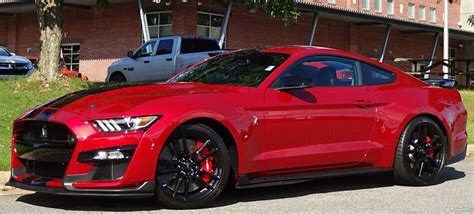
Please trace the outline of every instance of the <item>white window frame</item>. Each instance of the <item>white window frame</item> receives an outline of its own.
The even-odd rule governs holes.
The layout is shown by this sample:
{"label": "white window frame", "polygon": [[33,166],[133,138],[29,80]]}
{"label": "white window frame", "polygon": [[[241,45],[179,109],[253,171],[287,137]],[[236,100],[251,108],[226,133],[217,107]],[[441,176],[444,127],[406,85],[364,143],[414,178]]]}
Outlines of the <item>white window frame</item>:
{"label": "white window frame", "polygon": [[[407,12],[407,14],[408,18],[415,19],[416,13],[415,8],[415,4],[411,3],[408,3]],[[411,11],[409,10],[412,9]]]}
{"label": "white window frame", "polygon": [[418,12],[418,19],[422,21],[425,21],[426,19],[426,7],[423,5],[419,5]]}
{"label": "white window frame", "polygon": [[[201,14],[208,15],[210,20],[209,25],[201,25],[197,24],[196,28],[199,27],[203,27],[207,28],[208,32],[208,35],[210,35],[210,30],[213,28],[219,28],[219,32],[221,31],[222,27],[215,27],[211,25],[212,16],[219,16],[223,18],[224,20],[224,14],[215,13],[203,11],[199,11],[198,10],[197,15]],[[220,39],[218,38],[213,38],[216,39]]]}
{"label": "white window frame", "polygon": [[432,23],[436,23],[437,21],[437,19],[436,15],[437,16],[436,12],[436,8],[432,7],[430,7],[429,12],[429,21]]}
{"label": "white window frame", "polygon": [[[147,19],[149,14],[158,14],[158,16],[157,25],[150,25],[148,22],[148,30],[150,33],[150,27],[157,27],[158,32],[157,33],[158,37],[151,37],[150,35],[150,39],[160,38],[160,27],[163,27],[170,26],[172,30],[172,19],[173,19],[172,15],[172,11],[168,10],[164,11],[157,11],[149,12],[145,13]],[[160,18],[162,13],[169,13],[171,16],[171,24],[160,24]]]}
{"label": "white window frame", "polygon": [[[362,10],[370,10],[370,0],[361,0],[361,6]],[[366,7],[364,7],[364,2],[367,2]]]}
{"label": "white window frame", "polygon": [[[394,7],[395,3],[393,2],[396,0],[387,0],[386,11],[387,9],[387,14],[390,15],[394,15],[395,8]],[[391,6],[391,8],[388,7]]]}
{"label": "white window frame", "polygon": [[[375,0],[374,4],[374,8],[375,12],[377,12],[381,13],[383,11],[382,7],[383,9],[382,5],[383,6],[382,0]],[[377,2],[379,7],[378,9],[377,7]]]}
{"label": "white window frame", "polygon": [[327,3],[332,4],[336,4],[336,0],[327,0]]}
{"label": "white window frame", "polygon": [[[80,48],[81,44],[77,42],[74,42],[70,43],[62,43],[61,46],[61,56],[64,61],[65,65],[69,70],[73,70],[73,66],[77,65],[77,70],[79,70],[80,64]],[[68,57],[72,60],[74,56],[79,56],[79,61],[76,63],[70,62],[66,62],[65,57],[66,56],[70,56]],[[67,48],[67,47],[71,48],[71,53],[64,53],[63,48]],[[73,46],[79,46],[79,52],[75,53],[74,51],[73,53]]]}

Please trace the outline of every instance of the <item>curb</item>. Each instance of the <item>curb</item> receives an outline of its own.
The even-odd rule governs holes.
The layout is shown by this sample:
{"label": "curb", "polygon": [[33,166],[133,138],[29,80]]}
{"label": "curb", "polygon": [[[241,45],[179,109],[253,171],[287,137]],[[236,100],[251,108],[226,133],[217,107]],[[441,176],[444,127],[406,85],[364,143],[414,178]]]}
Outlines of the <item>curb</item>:
{"label": "curb", "polygon": [[[35,193],[34,192],[23,190],[7,186],[4,185],[9,181],[10,177],[10,171],[0,171],[0,196],[10,195],[29,194]],[[466,159],[474,159],[474,144],[469,144],[467,148]]]}

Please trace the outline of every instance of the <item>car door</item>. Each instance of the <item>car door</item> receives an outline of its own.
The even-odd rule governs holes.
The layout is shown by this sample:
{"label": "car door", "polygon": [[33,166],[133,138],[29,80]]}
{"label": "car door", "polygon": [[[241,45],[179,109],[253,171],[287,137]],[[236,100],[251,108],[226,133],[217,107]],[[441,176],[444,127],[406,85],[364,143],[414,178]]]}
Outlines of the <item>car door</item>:
{"label": "car door", "polygon": [[133,66],[130,68],[128,68],[127,77],[131,80],[137,82],[149,81],[149,74],[151,67],[151,63],[153,60],[155,53],[157,42],[156,40],[151,40],[140,47],[135,53],[133,58],[134,60]]}
{"label": "car door", "polygon": [[149,80],[154,81],[165,81],[172,77],[175,72],[175,58],[173,53],[177,52],[176,51],[176,47],[174,39],[163,39],[159,40],[159,42],[157,46],[156,53],[153,57],[148,69]]}
{"label": "car door", "polygon": [[374,122],[374,110],[371,106],[366,87],[361,86],[360,67],[358,62],[354,60],[332,56],[315,56],[298,62],[282,73],[272,86],[265,91],[265,141],[267,145],[266,150],[261,157],[266,160],[268,168],[275,171],[312,168],[354,164],[360,162],[367,152],[367,148]]}

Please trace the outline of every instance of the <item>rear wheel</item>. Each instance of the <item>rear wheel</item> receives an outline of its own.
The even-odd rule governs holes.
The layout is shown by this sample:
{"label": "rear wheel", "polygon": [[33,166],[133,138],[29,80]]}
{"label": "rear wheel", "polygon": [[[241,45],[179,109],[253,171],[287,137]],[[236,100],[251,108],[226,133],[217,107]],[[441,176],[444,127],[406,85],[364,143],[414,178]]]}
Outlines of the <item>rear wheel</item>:
{"label": "rear wheel", "polygon": [[422,185],[430,185],[435,183],[442,174],[446,160],[447,148],[447,139],[439,125],[429,117],[419,117],[410,122],[403,132],[400,138],[397,150],[394,167],[394,176],[395,182],[402,184],[419,186]]}
{"label": "rear wheel", "polygon": [[193,124],[191,125],[185,125],[177,129],[169,138],[162,150],[159,157],[156,175],[156,184],[157,182],[156,195],[158,200],[168,207],[175,208],[195,208],[203,206],[217,198],[227,184],[230,170],[230,159],[224,142],[220,136],[212,129],[202,124]]}

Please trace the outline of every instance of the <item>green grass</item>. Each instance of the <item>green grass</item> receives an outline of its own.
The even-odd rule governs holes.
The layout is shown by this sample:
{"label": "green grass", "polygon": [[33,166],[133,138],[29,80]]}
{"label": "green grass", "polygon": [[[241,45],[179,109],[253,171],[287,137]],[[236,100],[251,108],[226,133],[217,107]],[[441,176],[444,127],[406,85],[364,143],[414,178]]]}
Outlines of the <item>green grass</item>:
{"label": "green grass", "polygon": [[463,101],[464,104],[468,112],[467,130],[468,134],[468,138],[469,144],[474,144],[474,90],[462,89],[464,90],[460,90],[460,93],[462,97]]}
{"label": "green grass", "polygon": [[[56,82],[52,83],[47,87],[40,82],[27,79],[16,79],[14,80],[0,80],[0,170],[8,170],[10,162],[10,150],[12,126],[13,120],[27,110],[46,101],[74,91],[99,85],[96,83],[90,83],[82,82],[79,80],[69,80]],[[469,113],[469,117],[467,129],[469,136],[474,136],[474,90],[468,90],[464,89],[460,91],[465,105]],[[474,144],[474,137],[469,138],[469,143]]]}

